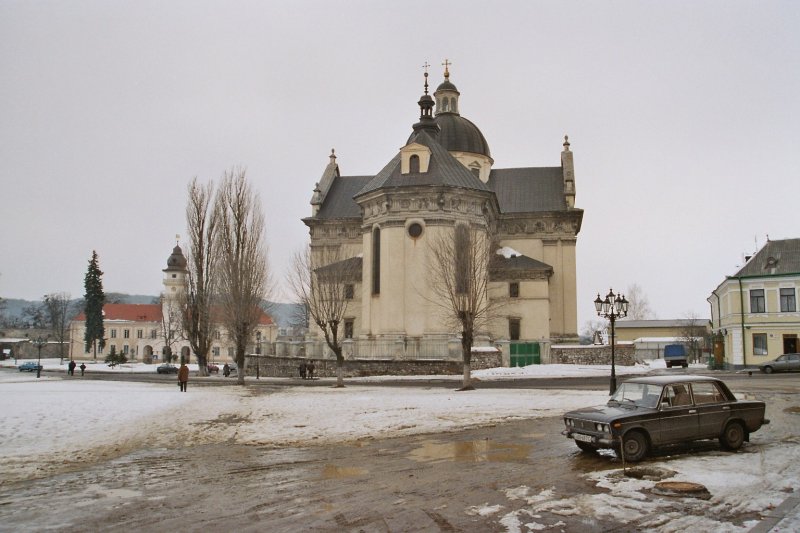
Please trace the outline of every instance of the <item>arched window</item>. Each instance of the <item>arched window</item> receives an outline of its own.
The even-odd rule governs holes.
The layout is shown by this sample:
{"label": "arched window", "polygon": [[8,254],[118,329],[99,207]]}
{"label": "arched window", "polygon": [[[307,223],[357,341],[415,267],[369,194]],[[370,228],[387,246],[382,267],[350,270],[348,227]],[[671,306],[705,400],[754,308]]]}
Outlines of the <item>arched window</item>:
{"label": "arched window", "polygon": [[469,290],[470,275],[472,258],[470,248],[470,238],[468,226],[461,224],[455,227],[455,233],[454,237],[455,241],[454,267],[456,294],[467,294]]}
{"label": "arched window", "polygon": [[380,294],[380,228],[374,228],[372,236],[372,294],[375,295]]}
{"label": "arched window", "polygon": [[418,155],[415,154],[410,156],[409,163],[409,173],[420,173],[420,159]]}

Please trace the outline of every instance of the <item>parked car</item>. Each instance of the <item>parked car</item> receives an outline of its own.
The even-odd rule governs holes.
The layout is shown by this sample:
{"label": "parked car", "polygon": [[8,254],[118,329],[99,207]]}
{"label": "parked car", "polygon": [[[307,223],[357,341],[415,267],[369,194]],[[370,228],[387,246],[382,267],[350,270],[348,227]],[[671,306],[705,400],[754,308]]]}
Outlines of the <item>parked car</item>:
{"label": "parked car", "polygon": [[44,368],[37,363],[32,361],[28,361],[19,365],[18,369],[22,372],[22,371],[26,371],[30,372],[42,370]]}
{"label": "parked car", "polygon": [[207,371],[210,373],[219,373],[219,366],[213,363],[209,363],[208,365],[207,363]]}
{"label": "parked car", "polygon": [[167,363],[157,366],[157,374],[177,374],[179,370],[177,366]]}
{"label": "parked car", "polygon": [[770,374],[774,372],[785,372],[800,371],[800,354],[793,353],[791,354],[784,354],[772,361],[766,362],[760,365],[759,364],[759,369],[766,374]]}
{"label": "parked car", "polygon": [[633,378],[622,383],[604,406],[586,408],[568,412],[564,415],[565,429],[562,434],[572,439],[582,451],[593,451],[604,448],[612,449],[625,460],[634,462],[642,459],[654,448],[665,445],[684,443],[704,439],[718,439],[724,449],[738,450],[752,433],[770,422],[764,418],[765,402],[749,400],[737,400],[722,380],[716,378],[701,376],[652,376]]}

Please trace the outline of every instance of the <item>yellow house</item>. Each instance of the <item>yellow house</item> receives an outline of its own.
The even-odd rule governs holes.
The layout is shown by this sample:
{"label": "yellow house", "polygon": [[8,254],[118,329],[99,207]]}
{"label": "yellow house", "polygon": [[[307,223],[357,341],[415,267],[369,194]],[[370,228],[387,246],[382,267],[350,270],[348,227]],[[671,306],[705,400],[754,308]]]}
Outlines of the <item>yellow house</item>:
{"label": "yellow house", "polygon": [[711,304],[712,318],[712,329],[715,336],[715,355],[728,366],[739,368],[751,367],[773,359],[782,354],[798,352],[798,336],[800,332],[800,315],[797,304],[797,292],[800,287],[800,239],[769,240],[754,256],[748,258],[745,264],[735,275],[727,277],[711,294],[707,300]]}
{"label": "yellow house", "polygon": [[709,332],[707,319],[676,319],[620,320],[615,323],[615,337],[617,341],[634,341],[641,338],[666,338],[677,339],[693,337],[701,337]]}

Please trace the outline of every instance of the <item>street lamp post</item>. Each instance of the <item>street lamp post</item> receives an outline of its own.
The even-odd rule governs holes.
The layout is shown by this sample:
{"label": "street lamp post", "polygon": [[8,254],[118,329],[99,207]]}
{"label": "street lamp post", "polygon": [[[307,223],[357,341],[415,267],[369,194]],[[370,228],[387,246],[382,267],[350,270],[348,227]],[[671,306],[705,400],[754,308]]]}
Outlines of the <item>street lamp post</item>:
{"label": "street lamp post", "polygon": [[37,347],[38,351],[37,372],[37,378],[40,378],[41,372],[41,353],[42,347],[46,345],[47,340],[40,336],[33,340],[32,341],[33,345]]}
{"label": "street lamp post", "polygon": [[609,319],[611,327],[611,365],[610,394],[614,393],[617,387],[615,369],[615,321],[619,318],[623,318],[627,316],[629,302],[625,299],[624,295],[615,295],[611,288],[605,299],[601,299],[599,293],[594,303],[598,316]]}

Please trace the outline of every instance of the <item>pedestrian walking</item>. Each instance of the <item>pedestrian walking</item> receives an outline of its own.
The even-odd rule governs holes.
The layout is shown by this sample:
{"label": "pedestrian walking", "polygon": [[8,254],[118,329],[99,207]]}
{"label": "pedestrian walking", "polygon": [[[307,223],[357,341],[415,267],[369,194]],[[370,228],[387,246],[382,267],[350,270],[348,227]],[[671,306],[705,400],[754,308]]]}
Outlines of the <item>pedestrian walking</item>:
{"label": "pedestrian walking", "polygon": [[186,392],[188,382],[189,374],[189,370],[185,363],[182,363],[178,373],[178,380],[180,389],[182,392]]}
{"label": "pedestrian walking", "polygon": [[70,375],[74,375],[74,370],[76,366],[76,364],[74,360],[71,360],[68,365],[68,374]]}
{"label": "pedestrian walking", "polygon": [[81,376],[84,376],[85,371],[86,367],[85,363],[82,363],[79,368],[80,368],[81,372]]}
{"label": "pedestrian walking", "polygon": [[313,379],[313,375],[315,368],[313,361],[309,361],[307,365],[307,375],[308,379]]}
{"label": "pedestrian walking", "polygon": [[229,365],[226,362],[223,367],[223,376],[225,377],[229,377],[230,373],[231,373]]}
{"label": "pedestrian walking", "polygon": [[299,366],[298,365],[298,369],[301,379],[306,379],[306,377],[307,367],[305,362],[301,362]]}

